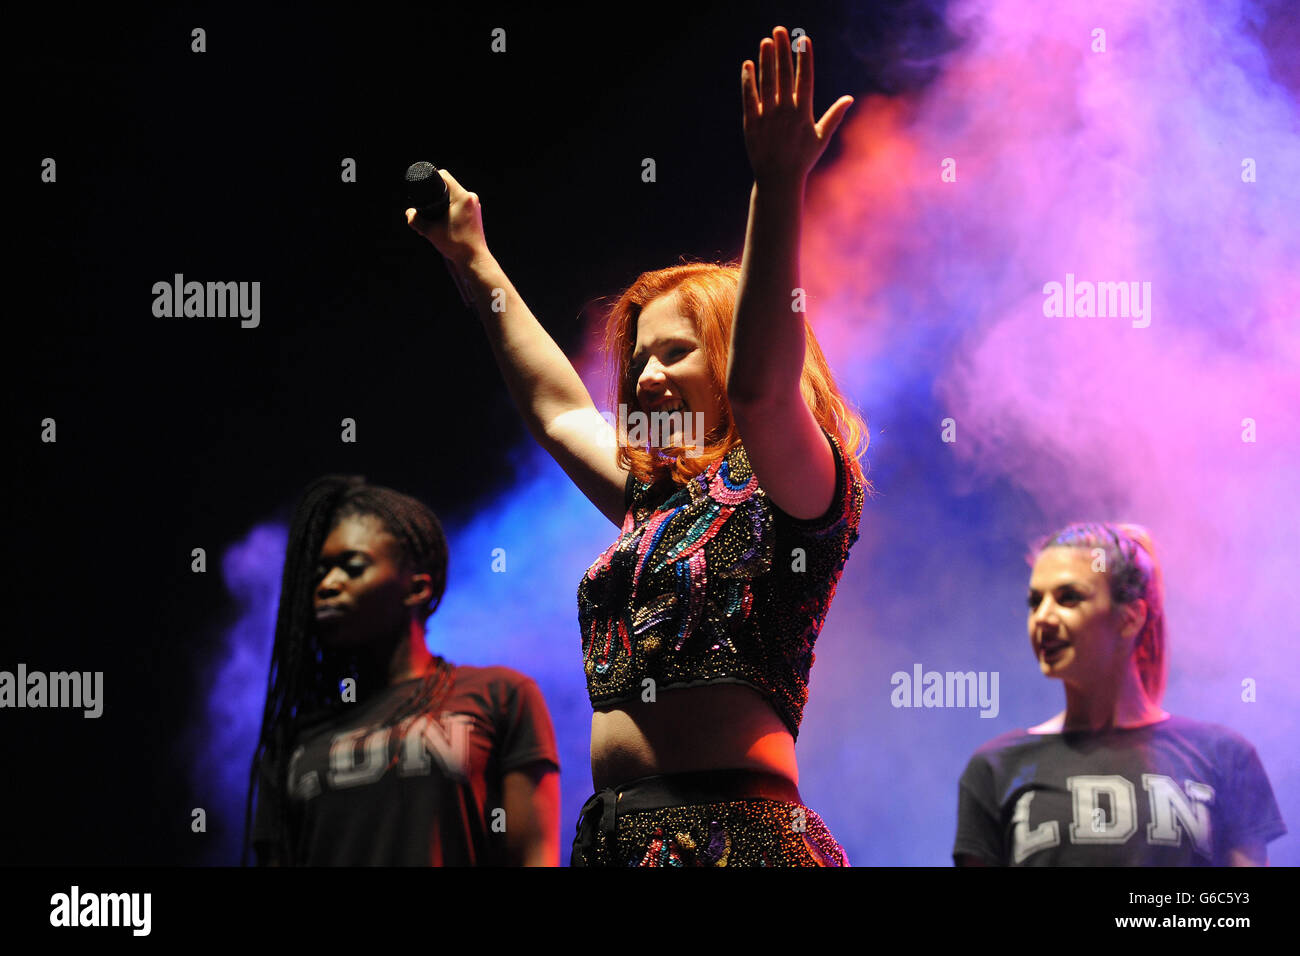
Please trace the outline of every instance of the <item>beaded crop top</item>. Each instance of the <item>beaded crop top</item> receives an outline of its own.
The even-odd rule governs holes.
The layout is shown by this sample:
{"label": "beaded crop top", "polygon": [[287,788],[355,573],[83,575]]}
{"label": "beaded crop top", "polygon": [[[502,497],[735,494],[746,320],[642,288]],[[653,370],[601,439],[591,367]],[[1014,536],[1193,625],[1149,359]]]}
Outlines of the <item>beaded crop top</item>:
{"label": "beaded crop top", "polygon": [[741,444],[685,485],[663,484],[651,486],[629,475],[626,492],[627,508],[620,537],[586,570],[577,589],[587,689],[593,708],[633,700],[642,695],[644,678],[653,678],[655,690],[727,682],[748,684],[766,697],[796,739],[802,718],[814,648],[850,549],[856,541],[864,497],[863,484],[846,467],[839,440],[828,433],[836,464],[836,488],[828,513],[816,519],[798,520],[776,507],[759,486]]}

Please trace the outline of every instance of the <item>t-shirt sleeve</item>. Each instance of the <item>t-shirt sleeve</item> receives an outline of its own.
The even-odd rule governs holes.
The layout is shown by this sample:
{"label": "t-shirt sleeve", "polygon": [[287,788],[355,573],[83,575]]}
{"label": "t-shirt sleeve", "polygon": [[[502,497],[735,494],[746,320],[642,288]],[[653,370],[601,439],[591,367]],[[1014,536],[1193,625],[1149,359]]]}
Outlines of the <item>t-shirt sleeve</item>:
{"label": "t-shirt sleeve", "polygon": [[504,698],[501,717],[502,725],[501,745],[498,765],[502,774],[540,761],[551,764],[558,771],[559,763],[553,728],[543,695],[534,680],[517,674]]}
{"label": "t-shirt sleeve", "polygon": [[278,802],[283,796],[268,785],[269,774],[264,764],[260,772],[260,779],[255,799],[253,822],[250,842],[256,854],[255,858],[258,865],[265,865],[270,861],[273,819],[278,811]]}
{"label": "t-shirt sleeve", "polygon": [[864,499],[864,484],[847,465],[845,453],[838,437],[823,429],[823,433],[829,441],[835,464],[836,476],[835,489],[827,512],[819,517],[808,519],[795,518],[772,503],[774,512],[796,536],[814,539],[826,538],[836,532],[845,533],[841,523],[846,524],[851,544],[857,540],[859,523]]}
{"label": "t-shirt sleeve", "polygon": [[992,784],[992,768],[982,755],[976,754],[970,760],[959,781],[958,794],[957,830],[952,854],[955,861],[960,855],[971,855],[990,865],[1001,865],[1005,863],[999,817]]}
{"label": "t-shirt sleeve", "polygon": [[1287,829],[1282,819],[1270,782],[1254,747],[1243,738],[1236,738],[1226,782],[1223,851],[1254,843],[1266,843],[1285,834]]}

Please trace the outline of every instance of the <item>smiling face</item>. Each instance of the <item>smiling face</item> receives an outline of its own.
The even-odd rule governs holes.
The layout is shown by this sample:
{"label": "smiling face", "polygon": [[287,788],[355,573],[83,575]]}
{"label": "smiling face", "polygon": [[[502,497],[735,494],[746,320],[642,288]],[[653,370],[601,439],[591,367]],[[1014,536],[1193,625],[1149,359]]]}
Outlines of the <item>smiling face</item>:
{"label": "smiling face", "polygon": [[1105,686],[1121,680],[1124,668],[1130,666],[1134,640],[1146,615],[1143,601],[1117,606],[1112,603],[1106,574],[1093,570],[1091,551],[1066,547],[1049,547],[1040,553],[1034,564],[1029,585],[1028,632],[1035,655],[1044,676],[1061,678],[1086,689]]}
{"label": "smiling face", "polygon": [[403,556],[399,545],[376,516],[347,516],[338,522],[324,542],[317,562],[313,595],[317,631],[323,644],[334,648],[357,647],[403,632],[409,625],[413,582],[410,573],[403,573]]}
{"label": "smiling face", "polygon": [[[646,305],[638,317],[634,349],[628,372],[636,380],[636,397],[641,412],[680,410],[687,414],[703,413],[704,435],[710,434],[723,417],[722,409],[709,368],[706,350],[690,318],[681,313],[676,295],[669,294],[655,299]],[[668,420],[677,425],[676,417]]]}

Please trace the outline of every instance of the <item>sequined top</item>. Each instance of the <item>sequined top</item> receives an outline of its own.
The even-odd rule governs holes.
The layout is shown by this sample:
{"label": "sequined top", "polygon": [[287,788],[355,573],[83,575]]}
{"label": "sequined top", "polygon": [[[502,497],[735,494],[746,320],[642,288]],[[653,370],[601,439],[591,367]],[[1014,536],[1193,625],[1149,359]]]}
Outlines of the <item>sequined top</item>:
{"label": "sequined top", "polygon": [[836,464],[836,489],[829,512],[817,519],[799,520],[779,509],[759,486],[741,444],[683,486],[668,482],[652,486],[629,475],[626,492],[627,508],[621,534],[584,574],[577,589],[587,689],[594,708],[640,698],[645,677],[653,678],[655,690],[727,682],[749,684],[767,698],[796,739],[802,717],[814,647],[850,549],[857,539],[864,494],[863,484],[846,466],[839,440],[828,433]]}

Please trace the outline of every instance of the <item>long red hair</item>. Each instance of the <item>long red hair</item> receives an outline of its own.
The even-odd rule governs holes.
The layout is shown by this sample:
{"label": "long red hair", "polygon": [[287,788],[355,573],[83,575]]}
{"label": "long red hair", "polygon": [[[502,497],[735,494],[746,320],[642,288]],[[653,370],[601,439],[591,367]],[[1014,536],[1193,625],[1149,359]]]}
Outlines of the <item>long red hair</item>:
{"label": "long red hair", "polygon": [[[682,485],[725,456],[742,441],[726,398],[725,376],[741,268],[735,263],[688,262],[641,274],[611,308],[606,323],[604,346],[615,367],[610,392],[610,408],[639,409],[636,394],[636,377],[630,374],[631,357],[635,347],[638,319],[645,306],[663,295],[676,294],[681,312],[691,320],[705,350],[709,374],[724,416],[705,437],[703,453],[664,458],[620,441],[616,459],[637,478],[651,484],[667,476]],[[804,399],[823,429],[838,438],[848,467],[867,490],[871,490],[858,459],[866,449],[870,439],[864,418],[842,395],[805,315],[805,359],[799,387]]]}

